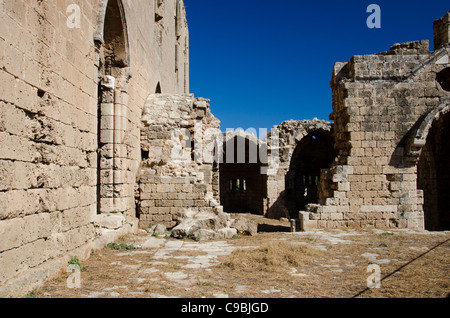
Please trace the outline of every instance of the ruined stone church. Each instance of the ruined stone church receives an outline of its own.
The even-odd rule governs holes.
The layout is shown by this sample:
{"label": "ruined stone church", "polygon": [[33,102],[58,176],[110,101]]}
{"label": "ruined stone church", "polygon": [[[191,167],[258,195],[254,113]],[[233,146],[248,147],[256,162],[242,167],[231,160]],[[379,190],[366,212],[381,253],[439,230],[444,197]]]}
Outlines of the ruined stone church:
{"label": "ruined stone church", "polygon": [[51,276],[73,255],[85,260],[93,249],[100,248],[122,236],[159,222],[173,228],[185,211],[220,213],[252,213],[272,218],[296,219],[300,230],[320,228],[406,228],[436,230],[450,230],[450,203],[446,196],[450,183],[449,151],[450,119],[450,12],[434,23],[434,50],[430,51],[428,41],[395,44],[389,51],[367,56],[355,56],[348,62],[335,64],[331,83],[333,102],[330,120],[287,121],[273,127],[264,141],[247,132],[222,133],[219,120],[211,112],[209,99],[196,97],[189,90],[189,34],[185,8],[182,0],[127,1],[122,0],[37,1],[19,0],[0,0],[0,296],[19,294]]}

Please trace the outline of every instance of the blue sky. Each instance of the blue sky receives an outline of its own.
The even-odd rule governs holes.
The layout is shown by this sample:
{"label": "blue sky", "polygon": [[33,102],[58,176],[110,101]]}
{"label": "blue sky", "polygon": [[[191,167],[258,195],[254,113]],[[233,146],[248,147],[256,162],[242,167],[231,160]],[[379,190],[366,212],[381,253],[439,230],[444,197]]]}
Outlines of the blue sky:
{"label": "blue sky", "polygon": [[[301,120],[314,118],[327,119],[332,110],[330,83],[333,65],[337,62],[346,62],[354,55],[372,54],[388,50],[395,43],[419,40],[430,40],[430,49],[433,50],[433,21],[443,16],[450,8],[450,2],[446,0],[417,1],[413,0],[388,1],[372,0],[312,1],[286,0],[184,0],[188,17],[190,37],[190,91],[198,97],[210,98],[212,113],[221,120],[221,129],[234,128],[269,128],[289,119]],[[366,22],[370,14],[365,11],[370,4],[378,4],[381,9],[381,29],[368,29]]]}

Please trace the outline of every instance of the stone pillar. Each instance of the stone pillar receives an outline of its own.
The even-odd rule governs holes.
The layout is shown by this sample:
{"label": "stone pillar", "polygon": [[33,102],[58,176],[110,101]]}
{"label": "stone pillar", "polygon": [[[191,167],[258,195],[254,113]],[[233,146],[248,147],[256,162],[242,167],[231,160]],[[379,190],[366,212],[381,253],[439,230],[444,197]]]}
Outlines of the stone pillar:
{"label": "stone pillar", "polygon": [[439,19],[434,22],[434,42],[435,50],[437,50],[441,48],[446,45],[450,44],[450,11],[443,16],[443,17]]}
{"label": "stone pillar", "polygon": [[128,153],[127,144],[125,141],[125,136],[128,126],[128,113],[127,102],[128,96],[123,86],[126,84],[122,78],[116,87],[115,92],[114,115],[114,145],[113,168],[114,172],[113,179],[113,188],[114,186],[113,200],[115,211],[124,213],[129,208],[128,199],[133,194],[128,191],[131,181],[128,176],[128,168],[130,165],[130,159]]}
{"label": "stone pillar", "polygon": [[114,144],[115,133],[114,135],[115,106],[114,102],[115,88],[115,78],[111,76],[104,76],[100,84],[101,86],[101,93],[99,139],[99,194],[99,213],[109,213],[114,212],[114,157],[115,153]]}

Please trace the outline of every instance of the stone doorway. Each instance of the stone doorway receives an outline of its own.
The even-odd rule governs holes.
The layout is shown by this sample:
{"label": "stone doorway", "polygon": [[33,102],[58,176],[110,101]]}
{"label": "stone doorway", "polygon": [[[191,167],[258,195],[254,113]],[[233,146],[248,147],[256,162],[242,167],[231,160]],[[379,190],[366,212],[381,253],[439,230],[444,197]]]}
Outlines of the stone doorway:
{"label": "stone doorway", "polygon": [[259,215],[263,215],[265,211],[265,203],[267,196],[267,177],[261,170],[263,166],[260,156],[258,143],[242,136],[237,136],[225,142],[223,150],[224,158],[224,162],[220,164],[219,168],[220,182],[220,199],[226,213],[250,213]]}
{"label": "stone doorway", "polygon": [[299,211],[304,211],[307,204],[318,203],[318,185],[320,180],[321,170],[330,168],[336,156],[334,149],[334,140],[330,132],[322,130],[318,130],[313,132],[306,136],[299,142],[294,151],[292,156],[289,170],[285,178],[286,200],[286,204],[291,218],[296,219]]}
{"label": "stone doorway", "polygon": [[434,121],[429,131],[418,165],[418,178],[417,185],[424,193],[424,207],[425,226],[426,230],[437,231],[450,230],[450,202],[448,194],[450,187],[450,113],[447,112]]}

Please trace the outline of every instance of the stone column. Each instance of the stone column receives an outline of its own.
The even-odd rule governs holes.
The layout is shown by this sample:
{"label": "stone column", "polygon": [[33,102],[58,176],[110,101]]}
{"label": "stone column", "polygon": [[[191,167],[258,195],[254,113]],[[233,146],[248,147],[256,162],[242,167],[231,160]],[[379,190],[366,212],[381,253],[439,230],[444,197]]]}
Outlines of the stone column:
{"label": "stone column", "polygon": [[114,212],[114,149],[114,131],[115,109],[114,99],[115,91],[115,78],[112,76],[104,76],[100,84],[101,86],[100,122],[99,133],[99,179],[99,213],[109,213]]}

